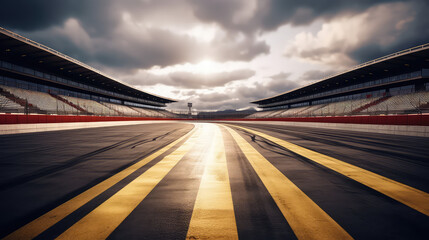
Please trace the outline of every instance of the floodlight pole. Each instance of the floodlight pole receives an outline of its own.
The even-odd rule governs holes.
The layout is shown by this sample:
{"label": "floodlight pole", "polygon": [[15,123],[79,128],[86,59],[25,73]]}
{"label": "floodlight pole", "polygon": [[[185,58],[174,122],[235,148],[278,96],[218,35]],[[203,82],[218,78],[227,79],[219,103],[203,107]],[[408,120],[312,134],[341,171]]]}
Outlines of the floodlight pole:
{"label": "floodlight pole", "polygon": [[188,103],[189,112],[188,113],[188,118],[192,118],[192,113],[191,109],[192,107],[192,103]]}

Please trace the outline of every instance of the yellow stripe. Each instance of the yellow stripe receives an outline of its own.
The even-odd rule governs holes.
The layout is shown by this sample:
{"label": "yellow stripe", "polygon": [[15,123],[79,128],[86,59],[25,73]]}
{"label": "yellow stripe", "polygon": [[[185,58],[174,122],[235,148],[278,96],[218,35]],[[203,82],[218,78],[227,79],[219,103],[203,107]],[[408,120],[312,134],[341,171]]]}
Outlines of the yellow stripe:
{"label": "yellow stripe", "polygon": [[313,161],[350,178],[400,202],[424,214],[429,216],[429,194],[425,192],[395,181],[372,172],[336,159],[296,145],[257,131],[238,126],[234,127],[240,128],[254,134],[258,135],[275,143],[287,149]]}
{"label": "yellow stripe", "polygon": [[157,185],[194,145],[198,141],[199,134],[194,134],[181,146],[172,153],[163,158],[163,159],[138,177],[80,220],[58,237],[58,239],[88,239],[92,240],[99,239],[106,239],[119,225]]}
{"label": "yellow stripe", "polygon": [[256,150],[245,140],[240,135],[230,128],[226,127],[260,178],[288,222],[298,239],[352,239],[352,237],[325,212],[275,167]]}
{"label": "yellow stripe", "polygon": [[[187,235],[187,239],[238,239],[238,235],[237,230],[234,212],[226,160],[225,149],[220,129],[215,125],[209,125],[216,128],[215,134],[210,151],[205,156],[205,168],[200,185],[189,227]],[[206,136],[211,138],[213,136]]]}
{"label": "yellow stripe", "polygon": [[4,238],[5,239],[32,239],[34,238],[64,218],[100,194],[151,161],[167,151],[186,138],[195,131],[195,128],[185,135],[173,142],[156,152],[118,173],[82,193],[31,222],[27,224]]}

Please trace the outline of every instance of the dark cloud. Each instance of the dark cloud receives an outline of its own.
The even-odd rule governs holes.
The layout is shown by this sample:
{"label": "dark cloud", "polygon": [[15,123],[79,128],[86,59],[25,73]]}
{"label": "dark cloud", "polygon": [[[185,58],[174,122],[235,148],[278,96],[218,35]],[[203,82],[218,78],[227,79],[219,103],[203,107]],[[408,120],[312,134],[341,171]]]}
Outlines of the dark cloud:
{"label": "dark cloud", "polygon": [[331,0],[327,1],[307,0],[269,0],[264,6],[262,20],[261,19],[262,28],[267,29],[275,29],[283,24],[304,25],[311,23],[318,18],[329,19],[340,14],[355,12],[361,12],[372,6],[382,3],[391,2],[397,2],[394,0],[361,0],[357,1],[353,0]]}
{"label": "dark cloud", "polygon": [[[149,68],[155,66],[164,66],[187,63],[195,63],[209,57],[215,61],[248,61],[261,54],[267,54],[270,50],[266,43],[251,36],[239,40],[228,34],[224,36],[218,36],[210,42],[202,42],[188,35],[173,31],[176,27],[180,26],[184,29],[192,27],[196,22],[192,14],[191,6],[184,0],[169,1],[165,0],[149,1],[127,0],[120,1],[110,0],[61,0],[31,1],[18,0],[9,2],[4,9],[9,9],[0,15],[1,26],[14,30],[29,38],[33,39],[87,63],[115,68],[126,71],[142,68]],[[68,26],[71,22],[76,26]],[[82,39],[86,40],[84,45]]]}
{"label": "dark cloud", "polygon": [[[429,11],[429,1],[410,1],[406,4],[410,7],[408,11],[403,13],[403,15],[396,15],[397,21],[392,21],[392,25],[386,25],[381,28],[379,32],[376,32],[370,41],[365,43],[349,53],[351,57],[359,62],[364,62],[392,53],[416,46],[424,44],[429,42],[429,19],[427,15]],[[395,37],[394,41],[384,43],[379,39],[387,38],[389,37]],[[372,16],[371,20],[378,16]],[[367,24],[371,24],[370,20]]]}
{"label": "dark cloud", "polygon": [[110,0],[45,0],[41,1],[27,0],[15,0],[11,1],[7,1],[7,6],[2,9],[8,9],[0,14],[0,23],[5,27],[17,30],[28,31],[42,30],[54,26],[61,26],[68,18],[75,18],[80,20],[83,24],[86,30],[91,33],[98,34],[109,31],[115,28],[119,22],[120,18],[120,12],[121,8],[118,1]]}
{"label": "dark cloud", "polygon": [[[394,41],[382,44],[372,41],[366,42],[352,49],[345,50],[350,59],[360,62],[395,51],[427,42],[429,33],[427,13],[429,9],[428,1],[421,0],[400,1],[394,0],[334,0],[330,1],[302,0],[179,0],[172,1],[166,0],[149,1],[129,0],[47,0],[41,1],[15,0],[2,4],[4,10],[0,16],[0,25],[22,33],[81,60],[89,63],[130,70],[190,62],[194,63],[208,56],[217,61],[248,61],[260,55],[269,53],[269,46],[264,42],[257,39],[256,34],[274,30],[285,24],[298,25],[306,25],[317,19],[331,20],[340,16],[357,14],[366,11],[372,7],[391,2],[402,2],[412,6],[410,15],[416,13],[414,19],[407,23],[407,28],[395,30],[400,33]],[[217,38],[206,44],[198,42],[192,38],[158,27],[161,23],[167,26],[182,26],[191,27],[191,23],[198,20],[208,23],[214,23],[226,30],[226,36]],[[60,28],[71,19],[75,19],[87,35],[90,43],[87,48],[70,40],[70,36],[62,33],[47,31],[51,29]],[[124,14],[128,14],[132,21],[139,20],[150,25],[142,30],[142,35],[119,30],[123,28]],[[316,61],[323,56],[335,53],[335,49],[321,47],[299,52],[302,58],[312,58]],[[389,32],[381,31],[380,37]],[[242,34],[241,40],[236,39]],[[381,14],[373,17],[383,17]],[[44,35],[36,33],[42,31]]]}
{"label": "dark cloud", "polygon": [[[232,30],[245,32],[266,31],[274,30],[285,24],[298,25],[307,25],[319,18],[328,19],[338,15],[353,12],[361,12],[372,6],[388,2],[397,2],[397,0],[362,0],[358,1],[352,0],[333,0],[329,1],[307,0],[235,0],[219,0],[215,1],[209,0],[191,0],[195,16],[204,21],[217,23],[227,29]],[[245,15],[246,11],[252,15],[237,20],[237,15]],[[249,5],[255,8],[249,9]]]}
{"label": "dark cloud", "polygon": [[28,33],[23,34],[30,38],[34,39],[44,44],[59,50],[79,60],[95,65],[99,65],[116,68],[123,71],[128,71],[141,68],[146,69],[155,66],[159,66],[163,67],[176,64],[181,64],[189,62],[195,63],[207,57],[215,61],[243,60],[244,61],[249,60],[260,54],[268,53],[269,49],[265,42],[259,42],[251,38],[247,38],[238,42],[223,42],[221,39],[208,43],[199,42],[195,39],[187,35],[178,34],[168,30],[154,28],[127,31],[120,29],[106,37],[91,37],[76,19],[69,19],[60,27],[52,27],[45,30]]}
{"label": "dark cloud", "polygon": [[[161,14],[184,6],[190,8],[192,13],[199,19],[206,22],[214,22],[227,29],[233,29],[245,32],[261,30],[272,30],[287,23],[297,25],[307,24],[318,18],[327,18],[349,11],[359,12],[381,3],[396,2],[395,0],[362,0],[358,1],[346,0],[319,1],[313,0],[191,0],[176,0],[172,1],[166,0],[149,1],[127,0],[46,0],[40,1],[15,0],[7,1],[6,10],[0,16],[0,21],[5,27],[27,31],[39,30],[60,25],[69,18],[78,18],[89,32],[108,31],[115,28],[121,19],[121,13],[128,12],[137,16],[151,15],[155,12]],[[182,19],[175,18],[178,22]]]}
{"label": "dark cloud", "polygon": [[329,76],[336,73],[335,71],[329,70],[325,71],[317,70],[309,70],[302,74],[302,76],[298,79],[306,81],[311,81],[320,80]]}
{"label": "dark cloud", "polygon": [[170,109],[181,109],[186,110],[188,101],[193,103],[193,108],[199,110],[215,110],[236,109],[241,108],[249,105],[248,102],[244,101],[241,99],[230,97],[232,96],[230,92],[221,93],[215,92],[198,92],[193,95],[187,96],[186,98],[179,102],[168,105]]}
{"label": "dark cloud", "polygon": [[182,90],[181,95],[186,97],[181,102],[172,104],[168,108],[175,109],[186,109],[186,102],[192,102],[195,109],[202,110],[214,110],[237,109],[248,107],[250,102],[255,100],[282,93],[300,86],[298,83],[289,79],[290,73],[281,72],[270,77],[261,83],[259,82],[255,82],[244,84],[238,84],[232,88],[227,88],[222,92],[206,92],[206,90],[194,90],[190,91]]}
{"label": "dark cloud", "polygon": [[281,72],[271,77],[262,83],[258,82],[253,82],[249,84],[239,84],[233,88],[227,88],[222,92],[206,92],[206,90],[189,91],[183,90],[181,91],[181,95],[186,97],[181,102],[172,104],[168,107],[172,109],[185,109],[186,107],[185,102],[192,102],[195,109],[202,110],[214,110],[237,109],[248,107],[250,102],[255,100],[282,93],[295,88],[299,86],[299,84],[289,79],[290,73]]}
{"label": "dark cloud", "polygon": [[236,89],[234,93],[238,96],[243,99],[247,99],[249,102],[255,100],[262,98],[279,94],[296,88],[301,85],[297,82],[289,79],[290,73],[281,72],[272,76],[271,76],[269,80],[262,83],[257,82],[251,85],[247,85],[241,86]]}
{"label": "dark cloud", "polygon": [[141,74],[125,79],[126,82],[133,85],[150,86],[158,84],[162,84],[164,85],[187,89],[204,89],[216,87],[221,87],[238,80],[244,80],[254,76],[255,72],[253,70],[245,69],[236,70],[227,72],[219,72],[207,74],[200,74],[188,72],[174,72],[167,75],[156,75],[148,73]]}
{"label": "dark cloud", "polygon": [[[328,1],[306,0],[90,0],[11,0],[1,2],[0,25],[51,47],[89,64],[111,72],[119,72],[134,76],[124,80],[132,85],[149,86],[160,84],[181,88],[173,92],[197,104],[200,109],[214,109],[239,108],[247,106],[249,101],[274,95],[301,86],[298,82],[290,80],[290,73],[281,72],[262,80],[258,83],[242,84],[237,81],[255,76],[255,72],[247,69],[211,74],[195,74],[187,72],[177,72],[164,76],[153,75],[138,69],[148,69],[155,66],[163,67],[178,64],[195,63],[207,58],[218,62],[233,61],[249,61],[261,55],[270,53],[270,47],[263,40],[264,34],[285,25],[300,26],[308,25],[316,20],[320,20],[323,25],[318,33],[306,32],[298,35],[293,44],[289,46],[286,56],[334,66],[340,71],[344,67],[376,58],[397,51],[427,42],[429,38],[429,19],[426,15],[429,10],[429,2],[425,0],[334,0]],[[218,30],[212,38],[203,41],[185,32],[196,26],[214,26]],[[304,73],[297,81],[317,80],[332,72],[313,70]],[[222,93],[207,93],[206,89],[225,86],[233,86]]]}
{"label": "dark cloud", "polygon": [[[324,62],[329,55],[335,55],[339,51],[343,51],[346,56],[339,56],[336,63],[331,60],[331,64],[344,65],[350,65],[366,61],[414,46],[420,45],[429,42],[429,19],[427,15],[429,8],[429,2],[424,0],[362,0],[358,1],[352,0],[333,0],[329,1],[307,0],[260,0],[255,2],[255,10],[251,16],[242,21],[237,21],[235,17],[254,1],[248,1],[240,0],[232,1],[192,0],[195,17],[203,21],[216,23],[232,32],[243,32],[250,36],[255,33],[271,31],[286,24],[295,25],[307,25],[320,18],[325,22],[334,20],[340,17],[352,17],[383,5],[392,6],[388,4],[403,4],[410,7],[403,14],[397,15],[390,21],[378,26],[378,31],[370,32],[372,40],[366,41],[362,40],[360,44],[350,49],[341,48],[348,43],[344,41],[338,41],[326,47],[321,46],[301,51],[298,56],[302,58],[318,62]],[[360,26],[352,26],[342,31],[355,31],[354,27],[365,28],[372,28],[371,25],[376,24],[388,14],[387,12],[379,13],[372,11],[373,15]],[[394,41],[382,40],[394,36]],[[368,36],[355,36],[364,39]],[[402,28],[398,24],[407,25]],[[408,18],[414,16],[412,20]]]}
{"label": "dark cloud", "polygon": [[317,34],[309,33],[302,33],[297,35],[294,44],[288,47],[286,54],[287,57],[297,57],[303,59],[335,66],[342,68],[364,62],[415,46],[427,43],[429,39],[429,29],[427,25],[429,21],[426,15],[429,9],[429,3],[418,0],[413,1],[399,2],[382,4],[371,7],[364,12],[352,14],[345,16],[339,16],[324,24],[321,30]]}
{"label": "dark cloud", "polygon": [[198,74],[186,72],[175,72],[169,75],[171,82],[172,86],[188,88],[196,89],[199,88],[208,88],[220,86],[223,86],[231,82],[239,80],[247,79],[254,76],[255,72],[251,70],[245,69],[237,70],[229,72],[224,72],[208,74]]}
{"label": "dark cloud", "polygon": [[[271,77],[271,81],[268,81],[264,86],[267,90],[272,92],[271,96],[272,95],[276,95],[296,88],[300,86],[300,85],[297,81],[291,80],[289,78],[289,74],[281,73]],[[278,76],[282,76],[281,78]],[[271,95],[266,95],[269,96]]]}

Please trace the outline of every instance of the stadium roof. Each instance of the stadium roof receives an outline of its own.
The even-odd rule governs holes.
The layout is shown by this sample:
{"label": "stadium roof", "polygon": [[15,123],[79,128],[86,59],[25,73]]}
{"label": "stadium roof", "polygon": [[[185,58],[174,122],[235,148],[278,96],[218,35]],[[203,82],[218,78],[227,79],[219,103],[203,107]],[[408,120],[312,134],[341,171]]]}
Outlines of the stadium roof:
{"label": "stadium roof", "polygon": [[270,97],[253,101],[251,103],[263,105],[280,101],[289,100],[306,96],[326,91],[333,89],[355,84],[364,81],[369,81],[403,73],[410,72],[424,68],[429,68],[429,43],[418,46],[391,54],[359,65],[345,71],[327,77],[320,80],[298,88]]}
{"label": "stadium roof", "polygon": [[83,63],[73,58],[48,47],[19,35],[6,29],[0,27],[0,50],[8,53],[8,57],[19,59],[20,61],[29,63],[39,68],[48,69],[53,73],[57,73],[69,77],[74,80],[80,81],[81,83],[90,85],[110,91],[136,98],[162,103],[169,103],[176,102],[176,100],[159,96],[139,90],[129,85],[103,73],[98,70]]}

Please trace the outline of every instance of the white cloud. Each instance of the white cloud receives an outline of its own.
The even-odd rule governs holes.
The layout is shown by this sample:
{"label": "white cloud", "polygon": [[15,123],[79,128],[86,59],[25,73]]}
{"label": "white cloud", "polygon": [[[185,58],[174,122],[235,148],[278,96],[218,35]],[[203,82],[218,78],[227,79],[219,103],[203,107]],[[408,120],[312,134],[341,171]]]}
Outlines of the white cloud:
{"label": "white cloud", "polygon": [[373,7],[362,13],[344,15],[333,19],[329,22],[324,23],[321,28],[316,34],[304,31],[296,35],[292,45],[286,47],[285,55],[295,57],[303,60],[345,68],[357,64],[351,53],[359,50],[362,46],[375,45],[382,47],[386,47],[392,45],[398,38],[402,31],[413,19],[413,15],[410,4],[399,2],[395,3],[384,4]]}
{"label": "white cloud", "polygon": [[[428,32],[426,15],[429,4],[422,0],[398,1],[351,1],[335,0],[329,1],[257,0],[136,0],[106,1],[102,0],[86,1],[77,0],[43,1],[34,4],[34,8],[23,9],[22,5],[28,3],[24,0],[14,0],[7,3],[9,11],[5,12],[0,18],[6,27],[12,26],[11,30],[20,30],[22,34],[98,68],[145,91],[183,101],[179,103],[172,104],[170,108],[186,108],[186,101],[192,101],[198,109],[246,108],[250,101],[275,95],[355,64],[427,41]],[[53,4],[56,10],[52,11]]]}

